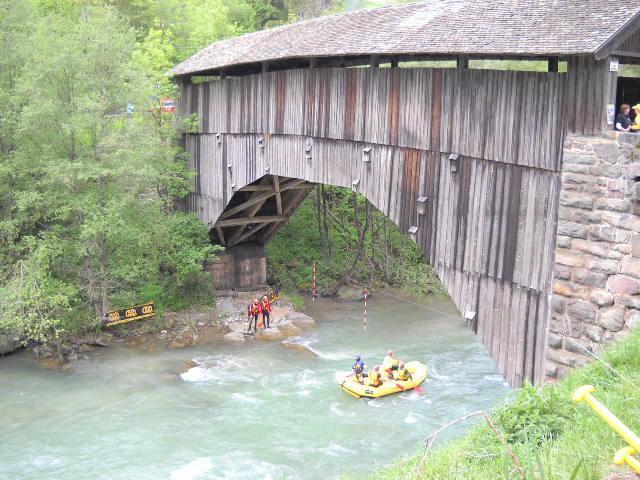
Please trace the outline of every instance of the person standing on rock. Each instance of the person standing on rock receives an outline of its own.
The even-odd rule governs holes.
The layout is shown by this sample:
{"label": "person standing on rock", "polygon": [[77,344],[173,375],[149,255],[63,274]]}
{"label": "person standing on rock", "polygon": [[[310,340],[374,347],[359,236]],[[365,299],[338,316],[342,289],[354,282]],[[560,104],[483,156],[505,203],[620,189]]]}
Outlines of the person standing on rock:
{"label": "person standing on rock", "polygon": [[262,311],[261,304],[257,298],[253,299],[253,303],[249,305],[248,309],[249,323],[249,327],[248,331],[251,332],[253,322],[254,331],[258,332],[257,331],[257,323],[259,316]]}
{"label": "person standing on rock", "polygon": [[261,306],[263,318],[263,324],[267,327],[265,328],[270,328],[270,314],[272,311],[272,307],[270,302],[267,296],[265,295],[264,294],[262,301]]}

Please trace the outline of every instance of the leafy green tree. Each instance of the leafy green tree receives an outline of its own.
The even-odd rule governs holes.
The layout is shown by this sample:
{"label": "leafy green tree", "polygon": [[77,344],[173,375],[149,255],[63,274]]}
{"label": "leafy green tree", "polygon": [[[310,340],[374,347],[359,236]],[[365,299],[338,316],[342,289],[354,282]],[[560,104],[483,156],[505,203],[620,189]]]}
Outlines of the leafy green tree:
{"label": "leafy green tree", "polygon": [[[150,112],[156,72],[134,55],[135,35],[113,8],[99,6],[77,7],[75,15],[48,12],[36,21],[32,34],[26,36],[16,80],[5,92],[15,106],[13,148],[2,156],[0,184],[10,186],[3,193],[0,235],[4,277],[0,282],[0,326],[20,331],[27,338],[42,340],[65,329],[90,328],[113,307],[139,300],[141,294],[158,294],[160,302],[192,293],[194,281],[210,293],[201,265],[214,253],[208,240],[206,227],[192,215],[176,212],[175,194],[186,194],[189,173],[172,139],[173,128],[156,122]],[[134,106],[134,113],[127,113],[127,105]]]}

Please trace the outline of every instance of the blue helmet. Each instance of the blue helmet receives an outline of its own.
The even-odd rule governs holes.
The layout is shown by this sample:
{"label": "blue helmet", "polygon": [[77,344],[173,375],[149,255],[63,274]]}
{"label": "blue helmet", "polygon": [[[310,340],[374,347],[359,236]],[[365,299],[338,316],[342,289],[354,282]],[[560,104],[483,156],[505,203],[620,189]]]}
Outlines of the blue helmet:
{"label": "blue helmet", "polygon": [[356,355],[355,357],[355,361],[360,361],[361,359],[359,355]]}

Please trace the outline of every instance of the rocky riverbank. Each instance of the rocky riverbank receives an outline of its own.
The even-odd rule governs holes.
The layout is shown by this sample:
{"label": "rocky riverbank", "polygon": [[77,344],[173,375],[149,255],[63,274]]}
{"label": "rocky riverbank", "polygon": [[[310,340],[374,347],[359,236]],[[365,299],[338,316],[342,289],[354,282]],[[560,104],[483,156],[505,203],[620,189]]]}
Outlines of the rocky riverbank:
{"label": "rocky riverbank", "polygon": [[[195,346],[204,341],[224,341],[238,343],[250,341],[261,341],[284,340],[299,335],[303,329],[311,327],[315,324],[314,320],[305,314],[296,310],[290,302],[279,300],[273,304],[270,328],[260,329],[254,334],[248,334],[247,304],[255,297],[261,298],[267,291],[253,292],[221,292],[215,306],[194,308],[179,312],[165,312],[152,319],[120,325],[110,330],[91,333],[85,335],[65,336],[53,342],[30,347],[38,362],[44,368],[66,371],[73,369],[73,362],[81,358],[88,358],[89,352],[117,343],[136,348],[143,352],[153,352],[163,348],[178,349]],[[15,345],[7,340],[7,344]]]}
{"label": "rocky riverbank", "polygon": [[253,298],[261,298],[262,292],[245,292],[237,294],[222,297],[219,309],[222,315],[221,324],[227,331],[224,336],[224,341],[244,343],[248,340],[279,340],[297,336],[306,328],[312,327],[316,323],[312,318],[301,312],[295,311],[294,306],[284,300],[277,301],[272,306],[273,310],[271,314],[270,328],[259,329],[255,335],[248,333],[249,322],[247,315],[247,307]]}

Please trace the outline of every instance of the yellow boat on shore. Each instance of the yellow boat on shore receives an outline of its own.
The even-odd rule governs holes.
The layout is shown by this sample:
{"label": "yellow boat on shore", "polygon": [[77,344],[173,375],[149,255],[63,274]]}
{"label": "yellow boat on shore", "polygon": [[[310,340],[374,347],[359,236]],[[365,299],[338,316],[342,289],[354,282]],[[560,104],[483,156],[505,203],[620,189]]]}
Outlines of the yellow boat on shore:
{"label": "yellow boat on shore", "polygon": [[359,383],[353,376],[346,377],[340,385],[343,390],[350,395],[357,398],[377,398],[400,392],[409,391],[420,385],[427,378],[427,368],[425,364],[415,361],[405,363],[406,368],[411,374],[411,379],[403,381],[399,380],[388,380],[378,387],[368,385],[366,377],[364,384]]}

